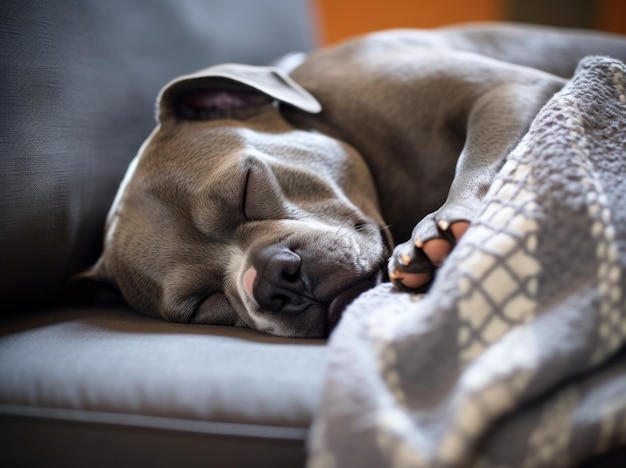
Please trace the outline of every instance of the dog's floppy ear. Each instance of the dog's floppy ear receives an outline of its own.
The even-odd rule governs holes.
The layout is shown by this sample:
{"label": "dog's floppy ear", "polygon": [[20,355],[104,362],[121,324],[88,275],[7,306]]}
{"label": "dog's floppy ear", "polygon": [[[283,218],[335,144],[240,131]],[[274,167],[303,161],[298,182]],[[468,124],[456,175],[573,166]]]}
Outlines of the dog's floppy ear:
{"label": "dog's floppy ear", "polygon": [[182,76],[172,81],[161,90],[158,100],[158,119],[161,123],[170,118],[195,119],[203,119],[246,116],[252,109],[275,100],[294,107],[309,113],[320,113],[321,104],[307,91],[277,67],[224,64],[202,70],[193,74]]}

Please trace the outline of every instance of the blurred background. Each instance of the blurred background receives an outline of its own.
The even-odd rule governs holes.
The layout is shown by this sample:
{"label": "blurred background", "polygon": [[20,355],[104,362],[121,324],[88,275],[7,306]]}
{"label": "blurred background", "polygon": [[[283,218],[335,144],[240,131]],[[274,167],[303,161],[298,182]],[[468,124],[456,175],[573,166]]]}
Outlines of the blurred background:
{"label": "blurred background", "polygon": [[513,21],[602,30],[626,34],[626,0],[621,0],[310,0],[318,18],[317,30],[321,44],[330,44],[350,36],[370,31],[394,27],[405,27],[428,28],[455,23],[474,21]]}

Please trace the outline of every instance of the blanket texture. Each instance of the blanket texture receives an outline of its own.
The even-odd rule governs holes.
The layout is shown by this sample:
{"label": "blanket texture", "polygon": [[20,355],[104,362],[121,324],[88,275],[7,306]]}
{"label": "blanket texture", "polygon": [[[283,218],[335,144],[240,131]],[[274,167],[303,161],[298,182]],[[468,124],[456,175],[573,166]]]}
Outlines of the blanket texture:
{"label": "blanket texture", "polygon": [[626,66],[607,57],[586,57],[569,83],[544,106],[524,138],[510,156],[484,200],[482,211],[439,272],[428,294],[421,296],[398,292],[385,283],[361,296],[348,309],[330,341],[330,360],[319,414],[314,423],[310,441],[309,467],[442,467],[477,466],[553,467],[573,465],[626,444],[626,297]]}

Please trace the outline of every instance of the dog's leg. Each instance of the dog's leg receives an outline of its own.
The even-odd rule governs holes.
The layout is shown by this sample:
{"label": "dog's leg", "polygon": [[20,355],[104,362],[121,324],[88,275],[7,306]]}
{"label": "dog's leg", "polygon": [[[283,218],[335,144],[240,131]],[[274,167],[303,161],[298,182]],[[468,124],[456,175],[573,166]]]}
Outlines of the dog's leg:
{"label": "dog's leg", "polygon": [[426,289],[434,277],[436,270],[441,264],[467,229],[480,208],[481,203],[494,178],[504,163],[507,155],[516,145],[543,104],[562,86],[564,82],[549,79],[541,83],[513,83],[500,86],[483,94],[475,103],[468,117],[466,141],[458,160],[454,178],[445,203],[436,211],[423,218],[415,227],[410,240],[397,246],[388,263],[390,280],[400,289],[422,291]]}

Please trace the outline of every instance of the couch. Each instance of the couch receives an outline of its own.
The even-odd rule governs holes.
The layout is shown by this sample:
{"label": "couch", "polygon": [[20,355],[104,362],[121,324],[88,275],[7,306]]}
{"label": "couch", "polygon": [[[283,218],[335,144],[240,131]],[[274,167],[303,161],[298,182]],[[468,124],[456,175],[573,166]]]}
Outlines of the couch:
{"label": "couch", "polygon": [[155,0],[113,1],[15,0],[4,2],[0,11],[1,94],[0,157],[2,168],[0,236],[0,288],[3,307],[0,316],[0,439],[2,466],[303,466],[305,458],[305,439],[318,403],[326,354],[324,340],[285,340],[241,329],[175,324],[137,314],[122,302],[114,291],[102,288],[67,287],[69,277],[93,264],[101,250],[103,222],[119,183],[131,159],[154,126],[154,102],[159,89],[173,77],[224,61],[264,64],[290,51],[306,51],[315,46],[314,16],[306,0]]}

